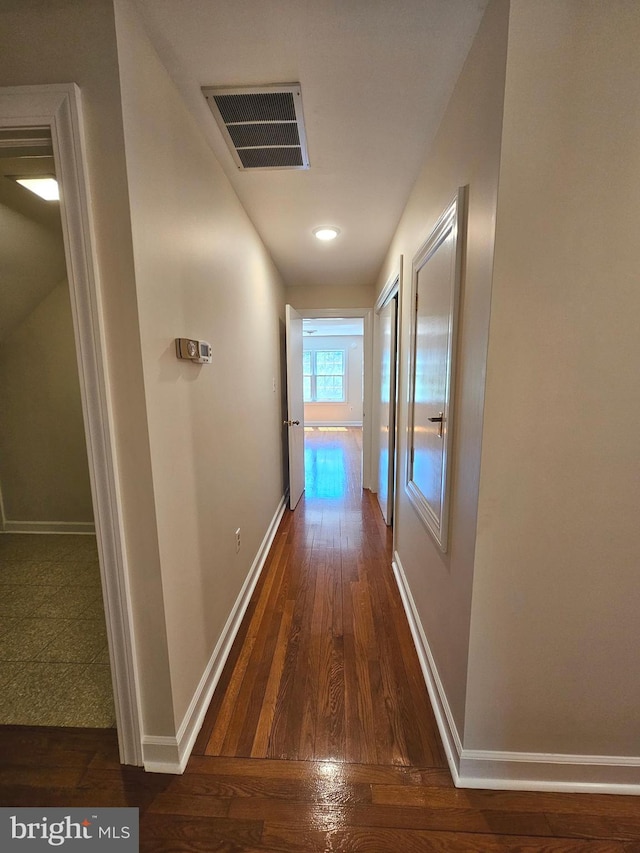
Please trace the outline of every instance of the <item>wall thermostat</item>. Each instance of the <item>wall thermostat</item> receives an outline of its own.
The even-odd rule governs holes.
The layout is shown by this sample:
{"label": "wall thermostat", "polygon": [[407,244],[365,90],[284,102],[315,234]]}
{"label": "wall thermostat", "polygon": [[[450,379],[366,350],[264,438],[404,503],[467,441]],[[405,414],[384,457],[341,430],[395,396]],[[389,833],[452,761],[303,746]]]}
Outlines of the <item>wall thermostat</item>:
{"label": "wall thermostat", "polygon": [[185,359],[199,364],[212,363],[212,351],[209,343],[192,339],[180,338],[175,338],[176,348],[176,354],[179,359]]}

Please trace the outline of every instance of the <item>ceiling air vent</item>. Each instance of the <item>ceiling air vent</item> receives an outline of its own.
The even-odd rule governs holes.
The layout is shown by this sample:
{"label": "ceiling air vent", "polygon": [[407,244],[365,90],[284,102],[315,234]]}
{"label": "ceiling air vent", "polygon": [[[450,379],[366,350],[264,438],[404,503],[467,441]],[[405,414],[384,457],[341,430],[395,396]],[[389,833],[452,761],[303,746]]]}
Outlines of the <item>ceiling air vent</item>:
{"label": "ceiling air vent", "polygon": [[203,87],[202,91],[223,134],[239,169],[308,169],[309,165],[302,109],[301,89],[298,83],[257,87],[229,88]]}

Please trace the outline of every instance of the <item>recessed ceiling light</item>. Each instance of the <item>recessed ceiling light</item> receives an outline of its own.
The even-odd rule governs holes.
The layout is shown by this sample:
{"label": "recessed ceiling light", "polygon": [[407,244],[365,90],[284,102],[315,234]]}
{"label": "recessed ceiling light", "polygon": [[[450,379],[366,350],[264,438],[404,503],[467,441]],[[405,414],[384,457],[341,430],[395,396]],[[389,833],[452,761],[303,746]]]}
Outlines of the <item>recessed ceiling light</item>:
{"label": "recessed ceiling light", "polygon": [[340,233],[340,229],[334,226],[321,226],[314,229],[313,232],[317,239],[324,241],[330,241],[336,238]]}
{"label": "recessed ceiling light", "polygon": [[16,182],[37,195],[46,200],[59,200],[59,190],[57,181],[54,178],[48,177],[46,178],[16,178]]}

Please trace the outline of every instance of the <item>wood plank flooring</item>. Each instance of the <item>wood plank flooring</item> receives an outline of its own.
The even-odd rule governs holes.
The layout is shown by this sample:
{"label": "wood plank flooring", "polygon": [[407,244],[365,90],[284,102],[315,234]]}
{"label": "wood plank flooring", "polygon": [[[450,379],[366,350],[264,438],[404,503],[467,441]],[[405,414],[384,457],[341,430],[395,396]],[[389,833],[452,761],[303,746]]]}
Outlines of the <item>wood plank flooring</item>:
{"label": "wood plank flooring", "polygon": [[390,565],[390,535],[372,494],[360,488],[361,430],[307,432],[306,446],[308,485],[300,506],[284,518],[247,617],[246,633],[236,660],[228,667],[196,746],[207,755],[300,760],[325,760],[368,764],[443,767],[447,766],[410,634]]}
{"label": "wood plank flooring", "polygon": [[141,811],[141,851],[160,853],[198,851],[301,853],[328,851],[375,853],[463,853],[640,853],[640,798],[619,796],[459,790],[453,787],[390,568],[390,541],[373,496],[359,489],[359,432],[308,432],[307,465],[310,475],[303,503],[284,519],[184,776],[170,777],[119,766],[114,731],[0,727],[0,806],[138,806]]}

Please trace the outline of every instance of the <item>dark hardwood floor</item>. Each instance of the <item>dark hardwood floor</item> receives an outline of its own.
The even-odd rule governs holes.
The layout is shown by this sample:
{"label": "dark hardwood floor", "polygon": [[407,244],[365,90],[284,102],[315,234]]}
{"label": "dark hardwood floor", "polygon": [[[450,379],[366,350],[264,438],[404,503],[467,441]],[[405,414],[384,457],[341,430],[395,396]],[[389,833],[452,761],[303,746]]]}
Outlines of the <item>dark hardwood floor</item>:
{"label": "dark hardwood floor", "polygon": [[327,431],[316,430],[306,432],[307,489],[298,508],[283,519],[246,622],[246,632],[233,664],[228,666],[196,746],[207,755],[429,767],[447,766],[390,563],[391,537],[372,494],[360,488],[361,430]]}
{"label": "dark hardwood floor", "polygon": [[156,775],[119,765],[114,731],[0,727],[0,806],[139,806],[141,813],[141,851],[199,851],[306,853],[325,851],[388,853],[509,851],[523,853],[640,853],[640,799],[621,796],[459,790],[454,789],[390,567],[390,537],[373,496],[359,488],[360,431],[307,432],[307,489],[301,505],[284,519],[183,777]]}

